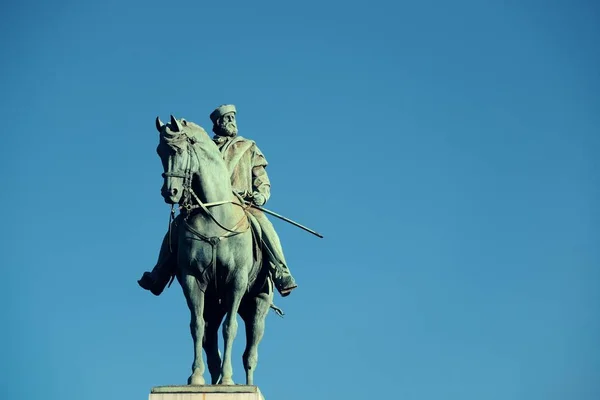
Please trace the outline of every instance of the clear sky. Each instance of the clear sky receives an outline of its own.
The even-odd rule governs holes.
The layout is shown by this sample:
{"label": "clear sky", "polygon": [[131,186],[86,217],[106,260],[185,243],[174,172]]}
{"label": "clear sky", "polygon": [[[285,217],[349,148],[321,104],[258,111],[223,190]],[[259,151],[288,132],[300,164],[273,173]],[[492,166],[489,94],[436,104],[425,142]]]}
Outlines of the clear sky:
{"label": "clear sky", "polygon": [[[0,397],[7,399],[145,399],[152,386],[185,383],[193,360],[188,311],[178,283],[157,298],[137,287],[136,280],[154,265],[169,211],[160,195],[162,166],[155,152],[157,137],[153,118],[183,117],[210,129],[209,113],[223,102],[237,105],[240,134],[256,141],[267,158],[273,193],[267,206],[324,234],[323,240],[272,218],[300,287],[288,298],[275,297],[287,316],[269,315],[255,380],[268,399],[581,400],[600,399],[600,214],[600,7],[594,1],[422,1],[418,2],[242,1],[24,1],[3,4],[1,31],[0,117],[4,123],[0,151],[3,185],[0,195],[2,287],[0,291]],[[245,339],[241,327],[235,347],[234,380],[244,382],[241,355]]]}

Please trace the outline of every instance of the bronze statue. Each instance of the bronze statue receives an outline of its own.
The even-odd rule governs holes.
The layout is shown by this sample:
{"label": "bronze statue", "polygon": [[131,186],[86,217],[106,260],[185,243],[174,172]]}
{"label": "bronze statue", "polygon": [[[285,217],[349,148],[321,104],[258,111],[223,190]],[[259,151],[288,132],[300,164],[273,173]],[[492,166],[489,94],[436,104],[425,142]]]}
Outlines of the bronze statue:
{"label": "bronze statue", "polygon": [[[266,317],[270,308],[282,313],[273,303],[274,285],[283,297],[289,295],[297,286],[284,257],[279,238],[265,212],[291,223],[320,237],[318,233],[262,207],[270,197],[270,182],[266,172],[267,160],[254,142],[237,135],[236,112],[234,105],[222,105],[210,114],[215,135],[212,139],[201,126],[183,119],[177,120],[172,115],[169,123],[163,124],[158,117],[155,125],[159,133],[157,152],[162,162],[164,183],[161,192],[166,203],[171,204],[171,220],[161,246],[157,264],[151,272],[145,272],[137,283],[158,297],[175,276],[182,287],[191,315],[190,329],[194,343],[194,358],[191,375],[188,379],[189,385],[204,385],[204,348],[212,384],[233,385],[231,355],[233,341],[237,333],[236,315],[240,315],[246,326],[246,347],[243,357],[247,385],[252,385],[258,356],[258,346],[263,336]],[[218,330],[223,320],[224,355],[222,361],[218,348]],[[180,212],[176,218],[173,207],[177,204]]]}

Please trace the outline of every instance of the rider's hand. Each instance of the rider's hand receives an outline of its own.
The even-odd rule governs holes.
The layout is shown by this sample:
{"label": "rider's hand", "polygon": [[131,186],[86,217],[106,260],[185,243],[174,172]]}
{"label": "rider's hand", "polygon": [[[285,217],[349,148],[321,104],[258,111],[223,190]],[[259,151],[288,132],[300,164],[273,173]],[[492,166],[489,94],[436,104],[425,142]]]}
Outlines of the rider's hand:
{"label": "rider's hand", "polygon": [[265,204],[266,203],[266,199],[264,195],[258,192],[254,192],[252,198],[253,203],[259,206],[261,206]]}
{"label": "rider's hand", "polygon": [[244,191],[242,192],[238,192],[238,194],[241,198],[245,200],[250,201],[252,196],[248,191]]}

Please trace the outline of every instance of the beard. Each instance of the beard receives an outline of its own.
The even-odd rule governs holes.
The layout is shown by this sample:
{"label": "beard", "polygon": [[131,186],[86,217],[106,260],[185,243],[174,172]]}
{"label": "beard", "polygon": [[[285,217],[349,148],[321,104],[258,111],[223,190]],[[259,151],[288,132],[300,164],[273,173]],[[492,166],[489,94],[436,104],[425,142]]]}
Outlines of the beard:
{"label": "beard", "polygon": [[231,122],[226,124],[219,126],[217,134],[221,136],[225,136],[232,137],[236,136],[238,132],[236,123],[231,123]]}

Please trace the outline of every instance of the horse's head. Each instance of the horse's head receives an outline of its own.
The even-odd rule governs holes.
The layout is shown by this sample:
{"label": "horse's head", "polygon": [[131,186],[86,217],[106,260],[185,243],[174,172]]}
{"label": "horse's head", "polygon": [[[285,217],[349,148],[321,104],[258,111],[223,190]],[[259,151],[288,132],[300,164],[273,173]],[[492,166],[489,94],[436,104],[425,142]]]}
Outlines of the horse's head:
{"label": "horse's head", "polygon": [[193,177],[198,170],[198,157],[192,155],[195,153],[194,146],[199,143],[206,141],[211,141],[205,130],[201,127],[195,124],[182,119],[178,120],[171,115],[170,122],[164,125],[157,116],[156,123],[156,127],[159,133],[159,143],[157,147],[157,152],[163,165],[163,174],[164,182],[161,193],[166,203],[172,204],[176,204],[180,202],[185,191],[191,188]]}

